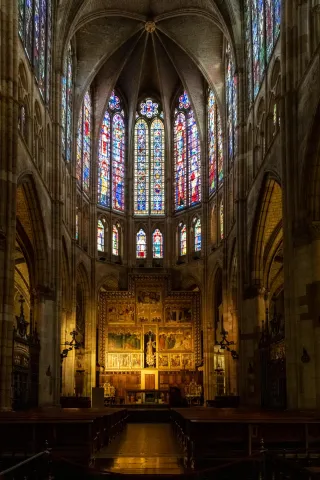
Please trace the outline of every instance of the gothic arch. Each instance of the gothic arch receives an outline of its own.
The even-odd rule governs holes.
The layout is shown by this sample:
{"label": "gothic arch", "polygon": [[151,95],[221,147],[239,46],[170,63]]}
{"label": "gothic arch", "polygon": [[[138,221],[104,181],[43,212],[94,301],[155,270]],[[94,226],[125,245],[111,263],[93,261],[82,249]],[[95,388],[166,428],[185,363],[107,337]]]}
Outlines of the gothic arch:
{"label": "gothic arch", "polygon": [[25,173],[18,178],[17,187],[17,223],[20,223],[25,231],[33,248],[34,262],[34,286],[48,286],[50,283],[50,269],[48,251],[48,239],[41,208],[41,203],[36,183],[30,173]]}
{"label": "gothic arch", "polygon": [[251,276],[251,280],[254,285],[263,286],[266,280],[266,265],[268,257],[278,243],[283,234],[282,231],[282,190],[280,185],[275,178],[270,175],[266,175],[261,189],[260,198],[257,207],[250,251],[252,252],[250,258]]}

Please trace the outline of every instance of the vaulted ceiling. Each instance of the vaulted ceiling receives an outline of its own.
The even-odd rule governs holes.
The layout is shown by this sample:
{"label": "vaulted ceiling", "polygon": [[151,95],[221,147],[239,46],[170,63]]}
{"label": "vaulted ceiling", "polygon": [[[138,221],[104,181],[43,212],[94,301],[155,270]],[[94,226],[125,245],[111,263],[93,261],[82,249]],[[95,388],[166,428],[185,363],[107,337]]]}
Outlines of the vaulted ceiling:
{"label": "vaulted ceiling", "polygon": [[97,119],[102,119],[107,99],[116,84],[128,105],[129,118],[133,119],[138,101],[147,95],[152,95],[161,101],[165,112],[171,111],[172,104],[180,87],[187,88],[200,125],[204,125],[204,114],[203,95],[206,82],[214,87],[218,100],[222,101],[223,91],[223,58],[226,39],[232,42],[237,30],[238,0],[149,0],[60,0],[59,10],[60,48],[62,56],[69,39],[73,42],[77,56],[76,85],[76,100],[79,106],[85,92],[89,85],[94,84],[96,102],[95,109]]}

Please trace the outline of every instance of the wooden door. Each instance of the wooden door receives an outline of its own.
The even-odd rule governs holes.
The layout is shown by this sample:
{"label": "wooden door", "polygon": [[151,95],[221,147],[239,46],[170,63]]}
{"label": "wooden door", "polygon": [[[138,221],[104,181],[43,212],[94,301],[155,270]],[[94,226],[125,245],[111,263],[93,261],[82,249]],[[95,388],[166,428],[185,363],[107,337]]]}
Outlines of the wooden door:
{"label": "wooden door", "polygon": [[148,390],[148,389],[153,390],[155,389],[155,374],[145,374],[145,389]]}

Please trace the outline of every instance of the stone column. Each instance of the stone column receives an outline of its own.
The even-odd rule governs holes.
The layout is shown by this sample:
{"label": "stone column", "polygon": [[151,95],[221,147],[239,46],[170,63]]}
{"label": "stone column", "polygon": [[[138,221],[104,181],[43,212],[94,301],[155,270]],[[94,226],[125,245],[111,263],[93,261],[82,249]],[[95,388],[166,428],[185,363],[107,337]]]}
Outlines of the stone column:
{"label": "stone column", "polygon": [[0,108],[0,227],[0,410],[11,410],[12,400],[11,384],[12,380],[12,349],[14,278],[14,261],[16,226],[16,174],[18,127],[18,55],[17,51],[18,43],[18,2],[10,0],[0,0],[0,82],[1,99]]}

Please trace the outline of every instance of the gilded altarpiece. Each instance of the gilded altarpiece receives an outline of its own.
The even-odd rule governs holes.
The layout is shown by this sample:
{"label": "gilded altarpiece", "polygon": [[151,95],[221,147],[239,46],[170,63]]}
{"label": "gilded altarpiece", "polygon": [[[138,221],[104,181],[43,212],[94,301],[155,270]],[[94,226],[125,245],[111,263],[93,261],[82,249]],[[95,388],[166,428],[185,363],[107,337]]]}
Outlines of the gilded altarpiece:
{"label": "gilded altarpiece", "polygon": [[149,369],[161,371],[179,371],[194,370],[201,360],[200,343],[200,298],[198,292],[171,291],[170,276],[166,275],[130,275],[128,291],[109,291],[100,293],[99,324],[99,364],[104,367],[105,372],[127,372],[139,376],[141,372]]}

